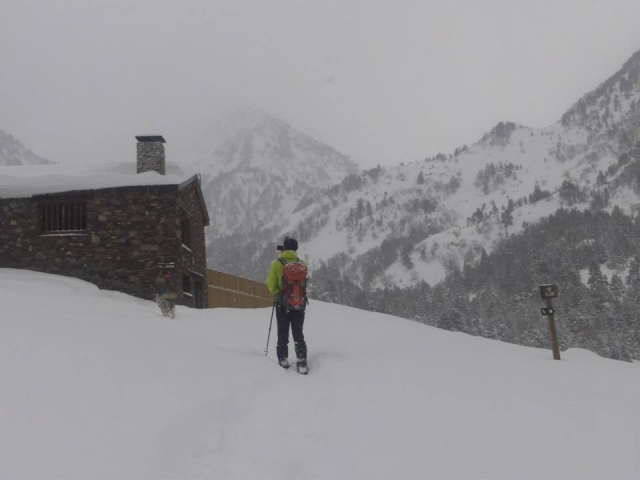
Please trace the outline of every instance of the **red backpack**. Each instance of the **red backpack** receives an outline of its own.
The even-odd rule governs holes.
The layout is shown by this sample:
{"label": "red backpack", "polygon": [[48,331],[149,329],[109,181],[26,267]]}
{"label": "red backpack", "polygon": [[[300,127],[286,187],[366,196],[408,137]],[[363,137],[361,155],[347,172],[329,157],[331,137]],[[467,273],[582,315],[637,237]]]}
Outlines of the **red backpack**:
{"label": "red backpack", "polygon": [[282,303],[287,310],[304,310],[308,301],[306,291],[307,267],[301,261],[288,262],[281,257],[278,259],[283,265],[282,292]]}

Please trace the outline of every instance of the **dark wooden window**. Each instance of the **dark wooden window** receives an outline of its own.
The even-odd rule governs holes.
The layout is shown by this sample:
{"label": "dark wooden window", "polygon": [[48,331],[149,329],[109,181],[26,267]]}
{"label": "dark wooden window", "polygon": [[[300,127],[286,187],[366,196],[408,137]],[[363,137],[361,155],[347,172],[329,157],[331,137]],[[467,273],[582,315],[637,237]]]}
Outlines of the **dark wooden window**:
{"label": "dark wooden window", "polygon": [[87,227],[86,218],[86,204],[81,202],[74,202],[70,203],[60,203],[40,204],[41,233],[48,233],[85,232]]}
{"label": "dark wooden window", "polygon": [[181,228],[182,244],[190,248],[191,246],[191,223],[188,217],[183,216],[181,219]]}
{"label": "dark wooden window", "polygon": [[191,280],[190,276],[186,275],[183,275],[183,293],[186,293],[191,294]]}

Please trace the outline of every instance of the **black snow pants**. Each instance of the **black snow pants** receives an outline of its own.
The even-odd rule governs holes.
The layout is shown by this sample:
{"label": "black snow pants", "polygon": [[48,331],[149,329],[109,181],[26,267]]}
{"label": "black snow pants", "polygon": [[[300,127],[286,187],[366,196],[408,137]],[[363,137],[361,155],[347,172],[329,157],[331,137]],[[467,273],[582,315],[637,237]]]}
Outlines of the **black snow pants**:
{"label": "black snow pants", "polygon": [[295,351],[297,359],[306,359],[307,355],[307,348],[303,333],[303,327],[305,315],[304,311],[291,310],[287,311],[282,305],[276,305],[276,312],[278,340],[277,345],[277,354],[278,360],[288,358],[289,330],[290,326],[295,346]]}

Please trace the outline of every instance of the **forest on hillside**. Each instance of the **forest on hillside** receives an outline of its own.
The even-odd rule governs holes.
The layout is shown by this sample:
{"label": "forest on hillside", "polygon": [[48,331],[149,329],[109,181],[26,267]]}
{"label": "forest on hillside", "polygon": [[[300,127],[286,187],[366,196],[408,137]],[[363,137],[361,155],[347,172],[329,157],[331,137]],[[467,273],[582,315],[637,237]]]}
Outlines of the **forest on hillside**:
{"label": "forest on hillside", "polygon": [[[606,357],[623,360],[640,359],[640,215],[627,213],[610,203],[613,192],[629,189],[640,195],[640,142],[638,142],[605,171],[600,171],[594,186],[581,187],[565,180],[557,193],[564,206],[547,217],[503,238],[489,254],[483,250],[478,261],[469,260],[462,267],[453,261],[447,264],[447,279],[433,286],[423,281],[411,287],[370,288],[365,278],[353,279],[342,271],[347,259],[336,256],[313,271],[311,282],[313,296],[323,300],[394,315],[446,329],[528,346],[550,347],[549,326],[539,309],[545,305],[539,294],[539,285],[558,284],[560,295],[553,301],[561,349],[584,348]],[[379,260],[370,264],[370,268],[380,267],[367,278],[373,278],[406,253],[413,243],[404,239],[389,238],[375,253]],[[505,228],[510,224],[508,207],[499,217]],[[580,210],[574,206],[588,200],[588,209]],[[531,195],[527,201],[534,202],[540,199]],[[540,198],[553,194],[540,191]]]}
{"label": "forest on hillside", "polygon": [[[505,237],[488,253],[476,244],[461,266],[453,259],[445,265],[447,276],[443,282],[431,286],[424,280],[404,289],[384,280],[386,271],[396,263],[415,273],[412,259],[417,253],[423,260],[434,253],[425,249],[424,239],[447,229],[446,219],[433,215],[439,200],[427,191],[403,201],[386,196],[374,203],[359,199],[335,228],[348,230],[357,241],[362,225],[385,237],[379,245],[357,256],[345,251],[320,262],[311,272],[310,296],[321,300],[399,316],[442,328],[529,346],[546,347],[550,344],[547,319],[539,311],[544,304],[539,295],[539,284],[558,284],[560,294],[554,304],[561,348],[584,348],[606,357],[625,360],[640,359],[640,216],[637,209],[629,214],[611,203],[619,192],[631,190],[640,196],[640,142],[633,148],[622,154],[590,184],[565,180],[555,192],[543,190],[538,186],[527,196],[510,200],[504,207],[482,205],[466,222],[479,228],[504,227]],[[270,263],[276,257],[275,243],[265,243],[264,238],[278,238],[278,227],[274,225],[256,235],[236,233],[217,240],[209,247],[208,256],[217,269],[263,282]],[[521,231],[511,231],[514,208],[543,200],[556,194],[563,206],[546,218],[523,226]],[[517,164],[489,165],[477,175],[476,188],[490,190],[520,172]],[[329,219],[330,203],[321,205],[296,226],[295,233],[302,242],[312,238]],[[331,200],[360,189],[368,182],[375,182],[384,171],[379,167],[360,176],[350,175],[323,196]],[[299,208],[310,205],[311,199],[301,203]],[[387,224],[380,217],[390,212]]]}
{"label": "forest on hillside", "polygon": [[[362,288],[346,276],[340,274],[339,259],[324,264],[313,272],[311,281],[314,298],[403,317],[442,328],[529,346],[545,347],[550,345],[547,318],[541,316],[540,309],[544,304],[539,295],[539,285],[553,283],[558,285],[560,293],[554,304],[561,348],[585,348],[606,357],[623,360],[640,359],[640,216],[632,217],[615,206],[611,212],[561,208],[548,217],[503,240],[489,255],[484,252],[479,262],[452,269],[444,282],[432,286],[424,281],[412,287],[371,289]],[[602,270],[619,271],[609,278]]]}

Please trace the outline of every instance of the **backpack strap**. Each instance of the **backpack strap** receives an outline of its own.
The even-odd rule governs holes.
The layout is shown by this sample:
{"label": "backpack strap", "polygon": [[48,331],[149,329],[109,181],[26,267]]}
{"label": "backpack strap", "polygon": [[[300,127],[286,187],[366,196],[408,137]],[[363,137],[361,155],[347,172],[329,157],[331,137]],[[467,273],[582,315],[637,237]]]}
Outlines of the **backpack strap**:
{"label": "backpack strap", "polygon": [[279,260],[281,264],[282,263],[283,266],[289,263],[293,263],[297,262],[302,263],[299,257],[294,261],[292,262],[290,262],[286,260],[282,257],[278,257],[278,262]]}

